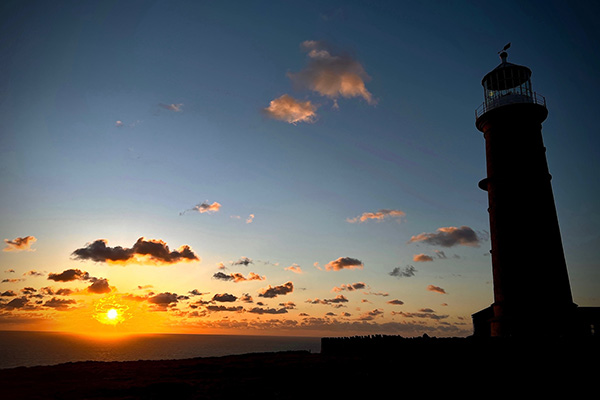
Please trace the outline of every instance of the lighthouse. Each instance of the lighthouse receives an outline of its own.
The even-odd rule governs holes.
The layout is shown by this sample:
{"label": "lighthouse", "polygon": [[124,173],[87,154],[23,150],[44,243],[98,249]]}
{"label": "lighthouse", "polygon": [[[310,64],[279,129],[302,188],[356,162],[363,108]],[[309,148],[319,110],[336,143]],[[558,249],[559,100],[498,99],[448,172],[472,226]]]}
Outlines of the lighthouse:
{"label": "lighthouse", "polygon": [[573,301],[559,226],[542,132],[542,123],[549,116],[545,98],[533,91],[531,80],[532,73],[529,68],[508,62],[507,45],[500,55],[501,63],[482,78],[484,102],[476,111],[476,128],[484,134],[487,176],[479,182],[479,187],[488,194],[494,302],[491,306],[473,315],[475,335],[498,337],[565,336],[570,334],[574,326],[576,306]]}

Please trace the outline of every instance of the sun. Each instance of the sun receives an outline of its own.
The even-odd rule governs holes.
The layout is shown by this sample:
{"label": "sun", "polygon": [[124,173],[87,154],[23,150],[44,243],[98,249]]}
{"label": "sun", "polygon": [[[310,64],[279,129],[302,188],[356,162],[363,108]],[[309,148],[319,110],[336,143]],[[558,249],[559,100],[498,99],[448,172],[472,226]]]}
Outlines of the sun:
{"label": "sun", "polygon": [[119,315],[118,311],[114,308],[111,308],[111,309],[107,311],[106,316],[109,320],[115,320]]}
{"label": "sun", "polygon": [[97,300],[95,307],[95,312],[92,316],[100,323],[110,325],[117,325],[127,320],[132,317],[128,306],[121,303],[117,297],[113,295]]}

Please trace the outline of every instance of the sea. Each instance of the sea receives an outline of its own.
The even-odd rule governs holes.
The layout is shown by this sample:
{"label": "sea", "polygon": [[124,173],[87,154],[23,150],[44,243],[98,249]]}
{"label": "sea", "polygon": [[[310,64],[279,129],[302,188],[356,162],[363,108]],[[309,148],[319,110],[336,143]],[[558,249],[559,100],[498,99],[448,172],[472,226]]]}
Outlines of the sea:
{"label": "sea", "polygon": [[320,353],[320,337],[265,336],[190,334],[138,334],[117,338],[99,338],[60,332],[0,331],[0,369],[19,367],[54,365],[68,362],[89,361],[125,361],[181,359],[203,357],[214,357],[241,354],[263,352],[297,351],[301,350]]}

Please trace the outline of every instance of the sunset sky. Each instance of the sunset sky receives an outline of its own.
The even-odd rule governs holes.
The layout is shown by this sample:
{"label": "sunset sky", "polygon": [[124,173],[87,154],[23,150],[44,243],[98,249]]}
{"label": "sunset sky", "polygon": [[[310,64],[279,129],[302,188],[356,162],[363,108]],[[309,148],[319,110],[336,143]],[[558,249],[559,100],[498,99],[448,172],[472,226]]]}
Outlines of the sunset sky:
{"label": "sunset sky", "polygon": [[[574,301],[581,306],[599,306],[600,136],[597,126],[599,75],[600,6],[587,1],[425,2],[379,1],[4,1],[0,6],[0,239],[0,330],[53,330],[85,333],[158,332],[296,335],[397,334],[401,335],[466,336],[472,332],[471,314],[493,303],[487,196],[476,184],[486,175],[483,137],[475,127],[475,110],[483,101],[482,77],[501,62],[496,53],[510,41],[509,61],[531,67],[533,89],[546,97],[549,113],[543,132]],[[525,241],[539,232],[524,220],[514,228],[514,241]],[[552,295],[537,287],[540,297]]]}

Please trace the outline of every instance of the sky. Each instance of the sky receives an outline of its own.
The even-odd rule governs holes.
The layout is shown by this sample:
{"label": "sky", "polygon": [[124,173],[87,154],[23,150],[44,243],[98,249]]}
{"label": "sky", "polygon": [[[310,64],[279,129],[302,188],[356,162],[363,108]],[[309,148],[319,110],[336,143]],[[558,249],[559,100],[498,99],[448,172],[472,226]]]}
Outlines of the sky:
{"label": "sky", "polygon": [[[482,77],[501,62],[497,52],[510,42],[509,61],[531,68],[533,90],[546,97],[549,115],[542,128],[574,301],[581,306],[599,306],[600,191],[597,124],[598,52],[600,5],[585,1],[507,1],[502,3],[481,1],[125,1],[22,1],[2,1],[0,16],[0,233],[4,246],[0,254],[0,330],[51,330],[92,334],[146,332],[336,336],[354,334],[469,336],[472,332],[471,315],[493,303],[487,196],[476,184],[486,176],[484,139],[475,126],[475,110],[483,101]],[[514,228],[515,240],[524,241],[540,232],[526,221]],[[550,294],[536,286],[541,301]]]}

